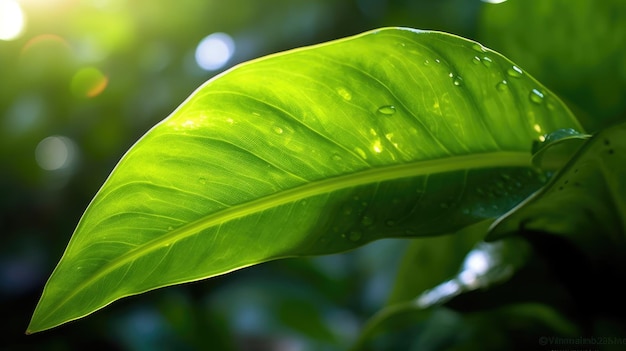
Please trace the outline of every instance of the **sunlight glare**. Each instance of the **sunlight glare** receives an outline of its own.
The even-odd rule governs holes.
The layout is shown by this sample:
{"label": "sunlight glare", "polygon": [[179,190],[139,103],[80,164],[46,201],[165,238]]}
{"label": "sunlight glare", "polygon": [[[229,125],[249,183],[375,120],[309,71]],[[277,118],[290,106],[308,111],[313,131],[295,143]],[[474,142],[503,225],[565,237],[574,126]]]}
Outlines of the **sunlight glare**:
{"label": "sunlight glare", "polygon": [[22,32],[24,28],[25,22],[24,14],[19,4],[13,0],[0,0],[0,40],[10,41],[16,39]]}
{"label": "sunlight glare", "polygon": [[228,35],[224,33],[213,33],[202,40],[196,48],[195,57],[197,64],[203,69],[207,71],[214,71],[224,67],[231,58],[235,50],[235,44],[233,39]]}

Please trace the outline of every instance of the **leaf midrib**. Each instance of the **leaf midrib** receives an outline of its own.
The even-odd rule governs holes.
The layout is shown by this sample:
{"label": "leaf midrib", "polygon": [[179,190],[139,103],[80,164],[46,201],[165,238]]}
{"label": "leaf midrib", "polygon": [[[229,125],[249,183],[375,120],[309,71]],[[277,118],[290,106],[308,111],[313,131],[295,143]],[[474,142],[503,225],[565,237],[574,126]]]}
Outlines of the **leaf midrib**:
{"label": "leaf midrib", "polygon": [[[315,181],[221,210],[182,227],[171,231],[164,235],[126,253],[102,268],[82,283],[72,292],[66,295],[48,314],[49,317],[80,292],[109,273],[161,247],[169,245],[198,233],[207,228],[289,203],[315,196],[357,186],[403,178],[472,169],[515,167],[531,167],[531,153],[527,151],[498,151],[491,152],[449,157],[374,168]],[[218,274],[204,276],[205,279]]]}

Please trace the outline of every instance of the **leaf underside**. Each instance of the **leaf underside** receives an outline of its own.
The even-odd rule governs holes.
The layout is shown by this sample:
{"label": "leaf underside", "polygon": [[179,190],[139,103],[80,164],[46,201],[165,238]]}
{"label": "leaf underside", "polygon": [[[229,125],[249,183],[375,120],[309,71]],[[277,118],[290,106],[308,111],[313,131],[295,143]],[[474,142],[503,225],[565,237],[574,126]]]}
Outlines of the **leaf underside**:
{"label": "leaf underside", "polygon": [[565,106],[539,83],[502,56],[473,42],[449,34],[400,28],[387,28],[316,46],[286,52],[242,64],[207,82],[167,118],[147,133],[123,157],[83,215],[62,258],[48,281],[27,332],[47,329],[84,316],[120,298],[165,286],[198,280],[280,257],[333,253],[348,250],[380,238],[446,234],[482,220],[499,216],[539,187],[542,177],[531,168],[530,149],[533,141],[549,131],[564,128],[582,129]]}

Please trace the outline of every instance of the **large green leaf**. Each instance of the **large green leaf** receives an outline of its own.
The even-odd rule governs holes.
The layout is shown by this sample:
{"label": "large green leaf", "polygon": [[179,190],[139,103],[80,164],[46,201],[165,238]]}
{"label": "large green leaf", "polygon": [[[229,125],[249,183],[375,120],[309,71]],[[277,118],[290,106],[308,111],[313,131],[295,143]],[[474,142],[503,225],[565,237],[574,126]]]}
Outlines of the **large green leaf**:
{"label": "large green leaf", "polygon": [[27,332],[43,330],[86,315],[122,297],[173,284],[199,280],[272,259],[290,256],[332,253],[347,250],[379,238],[444,234],[505,212],[539,186],[539,177],[530,165],[530,146],[546,132],[561,128],[581,128],[566,107],[534,79],[500,55],[476,43],[448,34],[397,28],[379,30],[322,45],[292,51],[243,64],[207,82],[166,119],[152,129],[128,151],[86,210],[61,260],[48,281]]}

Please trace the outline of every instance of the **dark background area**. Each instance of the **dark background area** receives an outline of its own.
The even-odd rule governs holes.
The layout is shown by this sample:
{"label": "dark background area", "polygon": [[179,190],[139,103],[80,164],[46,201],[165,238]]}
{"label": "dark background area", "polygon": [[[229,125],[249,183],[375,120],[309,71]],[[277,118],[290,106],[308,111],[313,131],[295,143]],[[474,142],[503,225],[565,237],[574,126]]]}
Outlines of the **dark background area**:
{"label": "dark background area", "polygon": [[[23,335],[46,280],[58,261],[84,209],[121,156],[146,131],[169,114],[204,81],[238,63],[272,53],[352,35],[383,26],[403,26],[444,31],[473,39],[507,56],[561,97],[591,133],[626,118],[626,2],[619,0],[511,0],[498,4],[474,0],[228,0],[134,1],[112,0],[0,0],[0,9],[20,8],[25,20],[20,35],[0,41],[0,309],[3,313],[0,342],[0,350],[205,350],[342,350],[353,342],[365,320],[384,305],[395,277],[398,261],[407,243],[397,240],[380,241],[346,254],[272,262],[196,283],[162,289],[119,301],[81,320],[31,336]],[[205,71],[197,62],[200,41],[215,33],[224,33],[232,39],[231,55],[221,66]],[[0,11],[0,33],[17,25]]]}

